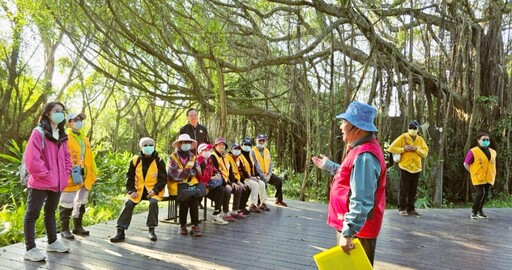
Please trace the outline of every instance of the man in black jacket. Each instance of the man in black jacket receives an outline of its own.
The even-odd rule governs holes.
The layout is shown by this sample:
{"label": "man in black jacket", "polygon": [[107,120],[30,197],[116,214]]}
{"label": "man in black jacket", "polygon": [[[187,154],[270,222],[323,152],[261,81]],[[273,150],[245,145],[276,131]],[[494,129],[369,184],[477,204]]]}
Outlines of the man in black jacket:
{"label": "man in black jacket", "polygon": [[[204,143],[209,144],[210,142],[207,129],[202,125],[198,124],[198,113],[196,109],[192,108],[187,110],[187,115],[188,123],[180,128],[179,135],[184,134],[189,134],[190,138],[197,141],[198,145]],[[194,148],[193,153],[196,154],[195,150]]]}

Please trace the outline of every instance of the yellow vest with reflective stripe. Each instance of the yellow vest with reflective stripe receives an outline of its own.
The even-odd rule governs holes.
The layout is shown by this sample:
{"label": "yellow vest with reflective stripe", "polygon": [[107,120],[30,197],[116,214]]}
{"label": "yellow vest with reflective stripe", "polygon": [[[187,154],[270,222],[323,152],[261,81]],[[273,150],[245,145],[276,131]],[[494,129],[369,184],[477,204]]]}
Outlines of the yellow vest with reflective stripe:
{"label": "yellow vest with reflective stripe", "polygon": [[470,172],[473,185],[480,185],[488,183],[493,185],[495,181],[496,171],[496,151],[489,148],[491,155],[490,161],[484,153],[479,147],[475,147],[471,149],[474,159],[473,163],[469,165]]}
{"label": "yellow vest with reflective stripe", "polygon": [[[132,160],[133,165],[136,166],[135,171],[135,188],[137,192],[137,197],[134,199],[129,196],[130,200],[131,200],[135,203],[139,203],[141,201],[143,193],[145,187],[147,191],[151,191],[155,186],[158,180],[158,167],[156,159],[152,161],[147,171],[145,179],[143,175],[142,161],[138,162],[138,160],[143,157],[138,156],[134,156]],[[159,201],[163,199],[164,193],[164,189],[157,194],[153,195],[151,198],[157,199]]]}
{"label": "yellow vest with reflective stripe", "polygon": [[250,173],[251,177],[253,173],[252,170],[251,165],[244,155],[242,153],[240,156],[239,154],[237,161],[243,162],[242,163],[242,164],[249,175]]}
{"label": "yellow vest with reflective stripe", "polygon": [[229,156],[227,153],[223,159],[223,157],[218,155],[214,150],[212,153],[212,154],[216,159],[218,164],[218,168],[216,168],[220,171],[223,178],[225,182],[228,182],[229,180],[229,169],[231,165],[229,161],[227,160],[226,156]]}
{"label": "yellow vest with reflective stripe", "polygon": [[239,160],[238,158],[236,162],[234,159],[231,155],[226,155],[230,157],[228,159],[231,165],[229,165],[233,168],[232,171],[234,175],[235,179],[237,179],[238,181],[242,178],[241,177],[240,171],[238,166],[239,162]]}
{"label": "yellow vest with reflective stripe", "polygon": [[[200,183],[199,182],[196,176],[192,176],[189,181],[188,181],[189,179],[185,179],[181,181],[172,181],[168,180],[167,184],[169,196],[170,195],[174,196],[177,195],[178,187],[178,183],[184,183],[188,182],[190,186],[191,185],[194,185],[198,183]],[[194,165],[196,158],[196,156],[192,155],[191,159],[189,160],[185,166],[182,164],[176,153],[172,153],[174,154],[171,154],[171,158],[177,163],[180,170],[182,170],[185,168],[192,169]]]}
{"label": "yellow vest with reflective stripe", "polygon": [[[68,135],[68,147],[70,154],[71,158],[72,166],[80,166],[84,169],[83,184],[74,184],[71,176],[69,177],[67,187],[63,190],[66,192],[73,192],[78,190],[83,186],[90,191],[97,178],[97,170],[95,162],[93,153],[88,139],[83,133],[83,131],[80,131],[80,135],[75,134],[69,128],[65,131]],[[84,158],[82,161],[81,158],[82,152],[80,144],[81,139],[85,145],[85,151]]]}
{"label": "yellow vest with reflective stripe", "polygon": [[256,146],[252,149],[255,154],[256,160],[265,175],[269,173],[271,157],[270,155],[270,151],[266,148],[264,148],[264,156],[262,156],[258,148]]}

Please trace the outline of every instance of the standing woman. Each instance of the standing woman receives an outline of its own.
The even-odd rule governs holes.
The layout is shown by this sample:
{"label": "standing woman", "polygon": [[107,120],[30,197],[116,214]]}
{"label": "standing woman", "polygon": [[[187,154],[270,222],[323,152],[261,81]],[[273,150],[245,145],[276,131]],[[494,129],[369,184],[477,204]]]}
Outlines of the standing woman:
{"label": "standing woman", "polygon": [[[172,145],[176,150],[171,154],[167,173],[168,179],[168,183],[169,195],[178,195],[178,183],[187,183],[191,186],[200,182],[197,179],[199,169],[199,165],[194,154],[190,151],[197,147],[197,142],[190,138],[189,134],[181,134],[178,138]],[[190,233],[193,237],[198,237],[202,235],[199,226],[199,203],[201,199],[193,196],[191,196],[179,202],[179,212],[180,234],[183,235],[188,235],[186,227],[187,221],[187,215],[190,208],[190,213],[192,225]]]}
{"label": "standing woman", "polygon": [[468,153],[463,164],[466,169],[470,172],[472,183],[477,194],[474,198],[472,209],[471,219],[488,218],[488,216],[484,214],[482,209],[488,196],[491,185],[494,185],[496,173],[496,151],[490,148],[490,139],[488,134],[480,131],[477,135],[478,146],[474,147]]}
{"label": "standing woman", "polygon": [[[67,132],[69,140],[68,145],[72,163],[72,174],[69,178],[67,186],[61,196],[60,206],[61,236],[67,239],[74,239],[73,234],[82,235],[89,235],[89,231],[85,230],[82,225],[83,217],[85,213],[85,206],[88,201],[89,192],[96,180],[97,171],[93,153],[90,143],[83,130],[84,120],[86,119],[86,115],[82,113],[78,114],[74,113],[69,113],[66,118],[67,126]],[[71,233],[69,227],[71,215],[73,218],[74,228]]]}
{"label": "standing woman", "polygon": [[65,131],[65,106],[59,102],[51,102],[46,104],[40,117],[38,127],[41,131],[34,129],[27,143],[25,151],[25,163],[27,170],[30,174],[27,184],[28,189],[27,206],[24,221],[24,231],[26,250],[23,258],[33,261],[41,261],[46,259],[46,255],[41,252],[36,246],[35,241],[35,223],[39,216],[41,209],[44,205],[44,221],[48,242],[47,251],[52,252],[66,252],[70,249],[57,238],[56,222],[55,213],[60,199],[61,193],[67,185],[68,179],[71,174],[72,167],[70,155],[68,148],[68,137]]}

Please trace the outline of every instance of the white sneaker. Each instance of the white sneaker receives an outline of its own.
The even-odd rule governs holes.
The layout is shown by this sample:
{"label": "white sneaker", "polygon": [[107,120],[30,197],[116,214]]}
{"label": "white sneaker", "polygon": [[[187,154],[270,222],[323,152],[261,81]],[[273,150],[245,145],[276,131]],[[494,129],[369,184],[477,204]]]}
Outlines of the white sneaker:
{"label": "white sneaker", "polygon": [[70,248],[63,243],[62,242],[61,240],[57,239],[56,241],[52,243],[47,246],[47,251],[50,252],[59,252],[61,253],[69,251]]}
{"label": "white sneaker", "polygon": [[223,219],[220,214],[215,215],[211,216],[213,217],[213,223],[215,224],[219,224],[224,225],[229,223]]}
{"label": "white sneaker", "polygon": [[46,259],[46,257],[36,246],[28,251],[26,251],[24,255],[24,259],[36,262],[38,261],[42,261]]}

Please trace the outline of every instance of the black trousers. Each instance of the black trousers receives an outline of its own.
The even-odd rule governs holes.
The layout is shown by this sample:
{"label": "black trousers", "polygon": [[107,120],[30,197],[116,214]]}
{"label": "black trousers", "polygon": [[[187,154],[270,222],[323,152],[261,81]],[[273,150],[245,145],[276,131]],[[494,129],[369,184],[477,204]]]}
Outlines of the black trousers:
{"label": "black trousers", "polygon": [[225,211],[223,212],[228,212],[229,210],[229,205],[230,193],[228,189],[223,186],[218,186],[208,192],[207,197],[212,200],[214,201],[214,212],[219,213],[221,212],[221,207],[223,207]]}
{"label": "black trousers", "polygon": [[192,224],[197,226],[199,223],[199,201],[203,198],[197,198],[192,196],[187,199],[187,200],[180,202],[179,203],[179,222],[181,226],[186,226],[187,222],[187,215],[190,209],[191,222]]}
{"label": "black trousers", "polygon": [[278,176],[274,174],[272,174],[268,183],[269,184],[273,185],[275,187],[276,191],[275,197],[278,202],[282,202],[283,201],[282,182],[283,180]]}
{"label": "black trousers", "polygon": [[473,200],[473,204],[472,208],[474,213],[482,212],[482,209],[488,197],[489,192],[491,185],[492,184],[486,183],[488,184],[476,185],[474,187],[476,194]]}
{"label": "black trousers", "polygon": [[[117,221],[117,227],[122,229],[127,230],[130,225],[132,218],[133,213],[135,206],[139,203],[135,203],[128,198],[125,203],[120,215]],[[146,223],[147,227],[158,227],[158,200],[153,198],[149,198],[149,210]],[[143,196],[147,196],[144,193]]]}
{"label": "black trousers", "polygon": [[[358,238],[372,266],[373,266],[377,240],[376,238],[372,239],[370,239]],[[338,244],[340,239],[340,237],[342,237],[341,233],[337,231],[336,235],[337,243],[335,244]]]}
{"label": "black trousers", "polygon": [[403,210],[411,211],[415,210],[415,203],[416,199],[417,189],[420,173],[411,173],[402,169],[400,171],[400,181],[398,191],[399,194],[398,199],[398,206],[400,211]]}

